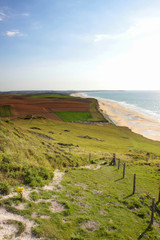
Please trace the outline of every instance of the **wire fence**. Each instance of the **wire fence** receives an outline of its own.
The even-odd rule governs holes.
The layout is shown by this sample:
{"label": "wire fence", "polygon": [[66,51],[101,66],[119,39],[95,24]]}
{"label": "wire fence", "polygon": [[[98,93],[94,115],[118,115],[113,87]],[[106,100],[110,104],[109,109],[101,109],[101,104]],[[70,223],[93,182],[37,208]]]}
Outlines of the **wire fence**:
{"label": "wire fence", "polygon": [[[142,177],[142,174],[137,174],[134,168],[132,170],[132,165],[129,164],[122,160],[118,159],[116,159],[116,155],[114,154],[113,153],[113,157],[109,165],[111,165],[115,166],[114,171],[117,169],[117,175],[119,178],[119,180],[125,179],[126,180],[125,183],[127,188],[130,189],[130,194],[129,196],[136,194],[138,197],[145,196],[150,199],[151,218],[150,223],[152,226],[153,222],[155,209],[160,215],[160,210],[158,205],[160,201],[160,180],[157,179],[157,183],[155,180],[152,186],[152,190],[147,184],[147,182],[150,182],[150,184],[152,183],[152,179],[145,178],[146,172]],[[156,198],[154,197],[157,196]]]}

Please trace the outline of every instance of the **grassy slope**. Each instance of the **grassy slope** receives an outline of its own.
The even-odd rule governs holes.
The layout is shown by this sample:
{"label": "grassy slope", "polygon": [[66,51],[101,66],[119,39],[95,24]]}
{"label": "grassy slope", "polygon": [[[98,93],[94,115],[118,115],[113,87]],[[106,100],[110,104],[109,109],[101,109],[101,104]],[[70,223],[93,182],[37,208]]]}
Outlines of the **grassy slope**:
{"label": "grassy slope", "polygon": [[98,101],[96,99],[92,98],[89,99],[91,100],[90,107],[90,111],[95,122],[96,121],[102,121],[103,122],[104,121],[105,123],[106,120],[102,114],[100,113],[98,105]]}
{"label": "grassy slope", "polygon": [[[15,161],[17,167],[17,171],[24,170],[22,166],[33,166],[38,169],[40,165],[50,170],[57,168],[62,168],[68,166],[78,166],[89,162],[88,155],[90,153],[92,154],[93,158],[105,156],[111,156],[114,152],[119,157],[127,161],[133,161],[146,160],[147,156],[147,153],[150,153],[149,159],[157,163],[160,158],[159,148],[160,150],[160,142],[152,141],[132,132],[128,128],[122,127],[117,127],[113,125],[101,126],[67,123],[43,119],[24,120],[18,119],[13,122],[6,123],[5,121],[1,121],[0,126],[1,147],[0,152],[1,170],[8,172],[13,166]],[[12,179],[16,178],[14,175]],[[18,177],[21,179],[22,176]]]}
{"label": "grassy slope", "polygon": [[[78,231],[85,239],[138,239],[138,238],[148,226],[150,218],[150,211],[151,199],[145,196],[142,187],[146,178],[152,179],[147,185],[146,189],[152,193],[153,195],[157,193],[157,189],[158,175],[156,170],[147,166],[139,167],[129,165],[125,179],[121,179],[122,173],[122,168],[118,171],[113,167],[106,166],[98,170],[72,170],[65,175],[63,182],[63,192],[59,195],[59,199],[67,202],[72,212],[66,217],[66,221],[71,221],[72,225],[68,229],[68,233],[78,235]],[[89,229],[88,230],[83,228],[83,224],[88,221],[92,221],[99,224],[98,229],[94,231]],[[136,195],[132,195],[132,173],[136,172],[138,177],[138,182],[136,191]],[[147,231],[148,238],[157,239],[158,233],[158,227],[157,230]],[[159,223],[160,221],[159,217],[155,220]],[[71,239],[66,236],[64,239]],[[146,171],[145,177],[144,175],[144,171]],[[67,198],[65,194],[67,190]],[[153,172],[156,175],[153,177]]]}
{"label": "grassy slope", "polygon": [[[62,240],[85,239],[137,239],[145,230],[149,225],[151,199],[144,196],[144,192],[148,191],[152,197],[158,194],[159,167],[160,153],[159,155],[160,142],[152,141],[132,132],[127,128],[112,125],[104,126],[99,126],[60,122],[44,119],[39,119],[27,120],[17,119],[12,122],[0,121],[0,165],[1,169],[0,178],[2,182],[5,178],[11,185],[25,182],[24,169],[33,169],[33,171],[29,172],[31,180],[29,184],[34,186],[38,183],[43,184],[53,176],[49,173],[56,168],[82,165],[90,163],[88,155],[91,153],[91,163],[98,162],[100,158],[110,161],[113,151],[123,160],[127,161],[129,164],[126,169],[126,178],[122,180],[122,169],[118,170],[114,167],[105,166],[96,171],[92,170],[70,169],[64,177],[62,191],[53,192],[57,195],[57,201],[65,204],[65,211],[61,213],[52,213],[49,209],[49,204],[44,204],[28,203],[26,211],[19,211],[19,213],[27,217],[31,216],[33,212],[37,212],[39,216],[46,214],[51,218],[45,219],[35,218],[39,226],[35,228],[34,233],[47,239],[52,239],[57,238]],[[156,227],[146,232],[147,236],[140,239],[158,239],[158,232]],[[135,196],[131,196],[133,173],[137,173],[137,187]],[[84,225],[89,221],[93,221],[98,230],[84,229]],[[160,223],[158,212],[156,214],[156,224]],[[38,172],[41,166],[43,167],[42,171]],[[45,172],[48,178],[43,177]],[[147,158],[147,153],[151,154]],[[145,165],[143,164],[151,164],[151,166]],[[91,139],[86,138],[88,135]]]}
{"label": "grassy slope", "polygon": [[[18,120],[18,119],[13,122],[17,127],[19,126],[24,129],[27,130],[35,126],[40,128],[42,130],[36,132],[41,132],[47,134],[52,137],[56,139],[55,143],[56,142],[73,143],[71,144],[78,145],[84,150],[88,152],[103,152],[103,153],[107,152],[111,153],[116,152],[119,154],[124,154],[129,152],[129,150],[137,152],[141,151],[148,152],[153,152],[153,154],[159,154],[160,142],[158,142],[147,139],[140,135],[134,133],[127,128],[123,127],[117,127],[113,125],[109,125],[105,126],[99,124],[99,126],[73,123],[66,123],[50,120],[45,119],[39,120]],[[79,136],[85,136],[88,135],[94,139],[79,138]],[[54,132],[54,134],[50,133],[49,134],[50,130]],[[95,138],[101,140],[105,141],[101,141],[95,140]]]}

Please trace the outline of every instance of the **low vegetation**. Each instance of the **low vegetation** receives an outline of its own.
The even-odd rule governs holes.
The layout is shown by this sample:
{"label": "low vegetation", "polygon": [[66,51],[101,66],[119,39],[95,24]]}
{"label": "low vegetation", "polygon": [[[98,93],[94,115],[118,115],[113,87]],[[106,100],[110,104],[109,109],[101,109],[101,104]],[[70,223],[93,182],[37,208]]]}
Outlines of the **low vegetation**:
{"label": "low vegetation", "polygon": [[10,105],[3,105],[5,106],[0,106],[0,117],[8,117],[13,116],[12,110]]}
{"label": "low vegetation", "polygon": [[92,98],[89,100],[91,101],[90,106],[90,111],[92,115],[92,117],[94,120],[95,121],[106,122],[106,120],[103,115],[100,111],[98,104],[98,101],[96,99]]}
{"label": "low vegetation", "polygon": [[[39,98],[75,98],[75,97],[69,96],[71,95],[59,94],[37,94],[35,95],[29,95],[30,97]],[[77,98],[79,97],[76,97],[76,99]]]}
{"label": "low vegetation", "polygon": [[6,179],[12,185],[20,183],[32,186],[43,185],[52,179],[53,175],[53,170],[57,168],[62,169],[68,167],[73,167],[90,164],[89,153],[92,153],[92,161],[98,161],[98,159],[107,157],[111,158],[113,152],[117,153],[117,156],[124,160],[137,162],[149,159],[156,163],[158,163],[160,156],[159,150],[160,144],[159,142],[149,140],[130,131],[129,129],[112,125],[103,126],[90,125],[92,126],[74,123],[67,123],[44,119],[26,119],[17,119],[13,121],[3,120],[0,121],[0,177],[1,181]]}

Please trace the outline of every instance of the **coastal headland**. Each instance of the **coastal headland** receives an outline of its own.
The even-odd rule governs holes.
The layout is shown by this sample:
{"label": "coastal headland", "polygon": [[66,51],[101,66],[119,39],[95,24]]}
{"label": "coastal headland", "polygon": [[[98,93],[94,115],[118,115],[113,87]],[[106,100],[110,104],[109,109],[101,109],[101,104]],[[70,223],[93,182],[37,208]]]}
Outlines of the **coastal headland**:
{"label": "coastal headland", "polygon": [[[160,173],[160,142],[151,140],[133,132],[127,127],[116,126],[116,124],[108,124],[101,113],[103,105],[97,104],[97,100],[93,98],[74,98],[68,95],[58,95],[54,94],[25,96],[25,95],[0,96],[0,113],[11,117],[0,116],[0,201],[1,209],[0,234],[3,239],[30,239],[36,240],[41,239],[82,240],[91,239],[95,240],[112,239],[145,239],[147,233],[148,239],[159,239],[160,217],[159,213],[160,209],[159,201],[156,205],[157,211],[154,220],[154,228],[149,228],[152,198],[158,198],[158,188]],[[137,177],[135,194],[133,194],[133,176],[135,172]],[[117,165],[112,165],[114,155],[116,154],[116,163],[119,163],[119,170]],[[61,121],[49,117],[60,116]],[[124,166],[126,166],[125,175],[122,179]],[[74,120],[82,118],[81,123]],[[99,107],[102,108],[99,114]],[[85,112],[84,104],[87,108]]]}

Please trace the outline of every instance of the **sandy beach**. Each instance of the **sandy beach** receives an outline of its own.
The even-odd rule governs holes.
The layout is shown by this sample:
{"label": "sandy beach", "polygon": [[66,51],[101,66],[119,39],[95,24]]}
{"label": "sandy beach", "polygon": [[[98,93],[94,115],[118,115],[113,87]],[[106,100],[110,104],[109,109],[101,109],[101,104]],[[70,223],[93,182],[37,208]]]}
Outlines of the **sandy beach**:
{"label": "sandy beach", "polygon": [[[139,113],[133,110],[128,109],[115,102],[105,100],[97,99],[99,103],[99,106],[102,111],[109,116],[112,121],[118,126],[125,126],[129,128],[134,132],[142,135],[147,138],[160,141],[160,122]],[[72,95],[80,97],[85,97],[82,93],[77,93]]]}

